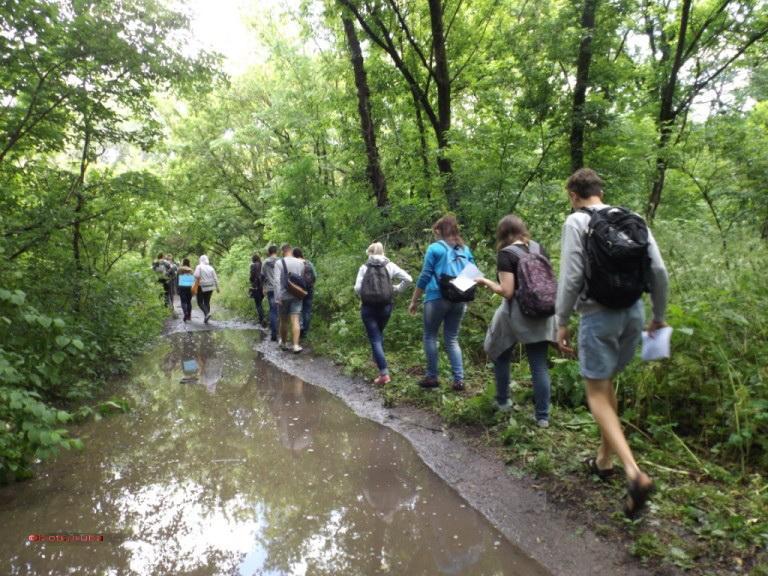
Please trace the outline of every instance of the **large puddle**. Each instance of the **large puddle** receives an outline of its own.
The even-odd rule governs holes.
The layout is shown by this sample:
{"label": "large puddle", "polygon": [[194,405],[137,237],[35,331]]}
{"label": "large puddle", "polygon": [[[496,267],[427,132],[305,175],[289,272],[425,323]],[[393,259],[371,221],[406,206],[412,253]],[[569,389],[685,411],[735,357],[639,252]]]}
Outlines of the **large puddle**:
{"label": "large puddle", "polygon": [[[139,360],[131,385],[124,391],[135,403],[134,411],[82,427],[79,433],[87,443],[83,452],[66,453],[41,467],[35,480],[0,488],[0,574],[279,575],[468,574],[475,575],[534,575],[547,573],[520,552],[419,460],[411,446],[398,433],[358,417],[337,398],[255,358],[252,333],[231,331],[176,334]],[[80,535],[103,536],[103,542],[30,542],[30,535]]]}

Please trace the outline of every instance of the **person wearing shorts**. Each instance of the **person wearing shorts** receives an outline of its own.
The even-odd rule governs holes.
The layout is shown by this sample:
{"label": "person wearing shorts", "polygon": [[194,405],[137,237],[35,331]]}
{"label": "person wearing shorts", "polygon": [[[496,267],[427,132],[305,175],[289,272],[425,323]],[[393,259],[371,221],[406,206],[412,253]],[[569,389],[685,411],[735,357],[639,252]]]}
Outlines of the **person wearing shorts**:
{"label": "person wearing shorts", "polygon": [[284,350],[289,350],[288,337],[289,327],[290,327],[293,345],[291,350],[295,353],[299,353],[304,349],[299,345],[300,335],[300,317],[302,309],[302,300],[294,296],[287,290],[288,274],[303,275],[304,263],[292,255],[292,248],[290,244],[284,244],[282,247],[283,257],[275,263],[275,300],[278,306],[279,316],[279,339],[278,346]]}
{"label": "person wearing shorts", "polygon": [[[563,353],[572,354],[568,324],[574,310],[580,314],[578,353],[581,374],[585,378],[588,404],[601,432],[601,442],[596,455],[585,462],[589,472],[604,480],[613,474],[613,455],[617,456],[623,464],[628,483],[628,494],[624,509],[627,516],[633,516],[643,508],[654,487],[651,478],[640,469],[624,435],[618,415],[618,406],[612,379],[631,362],[640,341],[644,323],[644,309],[642,299],[623,309],[607,308],[587,297],[585,276],[586,256],[584,241],[591,216],[581,209],[596,210],[608,207],[603,201],[603,182],[594,170],[582,168],[572,174],[565,185],[573,211],[563,225],[561,245],[560,274],[556,307],[557,337],[558,346]],[[647,328],[650,335],[665,325],[668,285],[668,274],[656,243],[649,229],[650,289],[653,317]]]}

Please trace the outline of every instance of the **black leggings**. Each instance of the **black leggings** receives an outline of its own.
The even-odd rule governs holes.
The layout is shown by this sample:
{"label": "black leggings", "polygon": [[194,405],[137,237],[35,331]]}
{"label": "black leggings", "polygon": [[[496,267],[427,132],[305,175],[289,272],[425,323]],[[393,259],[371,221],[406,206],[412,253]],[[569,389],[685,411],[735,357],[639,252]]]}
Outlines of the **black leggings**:
{"label": "black leggings", "polygon": [[192,310],[192,300],[191,287],[180,286],[178,289],[180,300],[183,313],[185,319],[190,319]]}
{"label": "black leggings", "polygon": [[201,289],[199,289],[197,293],[197,302],[198,306],[201,310],[206,316],[210,314],[210,303],[213,292],[212,290],[206,292]]}

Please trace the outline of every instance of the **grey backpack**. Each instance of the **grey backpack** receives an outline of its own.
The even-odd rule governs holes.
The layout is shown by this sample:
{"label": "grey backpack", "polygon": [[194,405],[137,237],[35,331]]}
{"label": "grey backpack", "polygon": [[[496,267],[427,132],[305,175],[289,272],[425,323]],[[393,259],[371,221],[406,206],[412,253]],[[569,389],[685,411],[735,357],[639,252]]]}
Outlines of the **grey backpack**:
{"label": "grey backpack", "polygon": [[386,262],[375,260],[370,260],[366,263],[367,269],[363,277],[360,295],[363,304],[375,306],[383,306],[392,303],[394,293],[391,280],[386,267]]}

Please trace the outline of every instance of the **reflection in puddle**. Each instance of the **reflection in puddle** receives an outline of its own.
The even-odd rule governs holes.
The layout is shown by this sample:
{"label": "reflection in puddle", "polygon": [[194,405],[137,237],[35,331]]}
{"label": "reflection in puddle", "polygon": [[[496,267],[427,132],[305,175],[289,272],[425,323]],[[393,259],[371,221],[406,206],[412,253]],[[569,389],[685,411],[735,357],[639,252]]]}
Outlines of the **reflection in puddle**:
{"label": "reflection in puddle", "polygon": [[[87,425],[80,432],[87,441],[84,452],[67,453],[42,468],[36,480],[0,489],[0,520],[5,528],[0,544],[0,572],[12,574],[110,574],[371,575],[546,574],[514,548],[419,460],[410,445],[394,431],[357,417],[334,396],[253,358],[251,334],[240,332],[205,332],[176,335],[140,362],[129,391],[136,405],[134,412]],[[85,544],[28,543],[28,534],[105,534],[105,542]]]}

